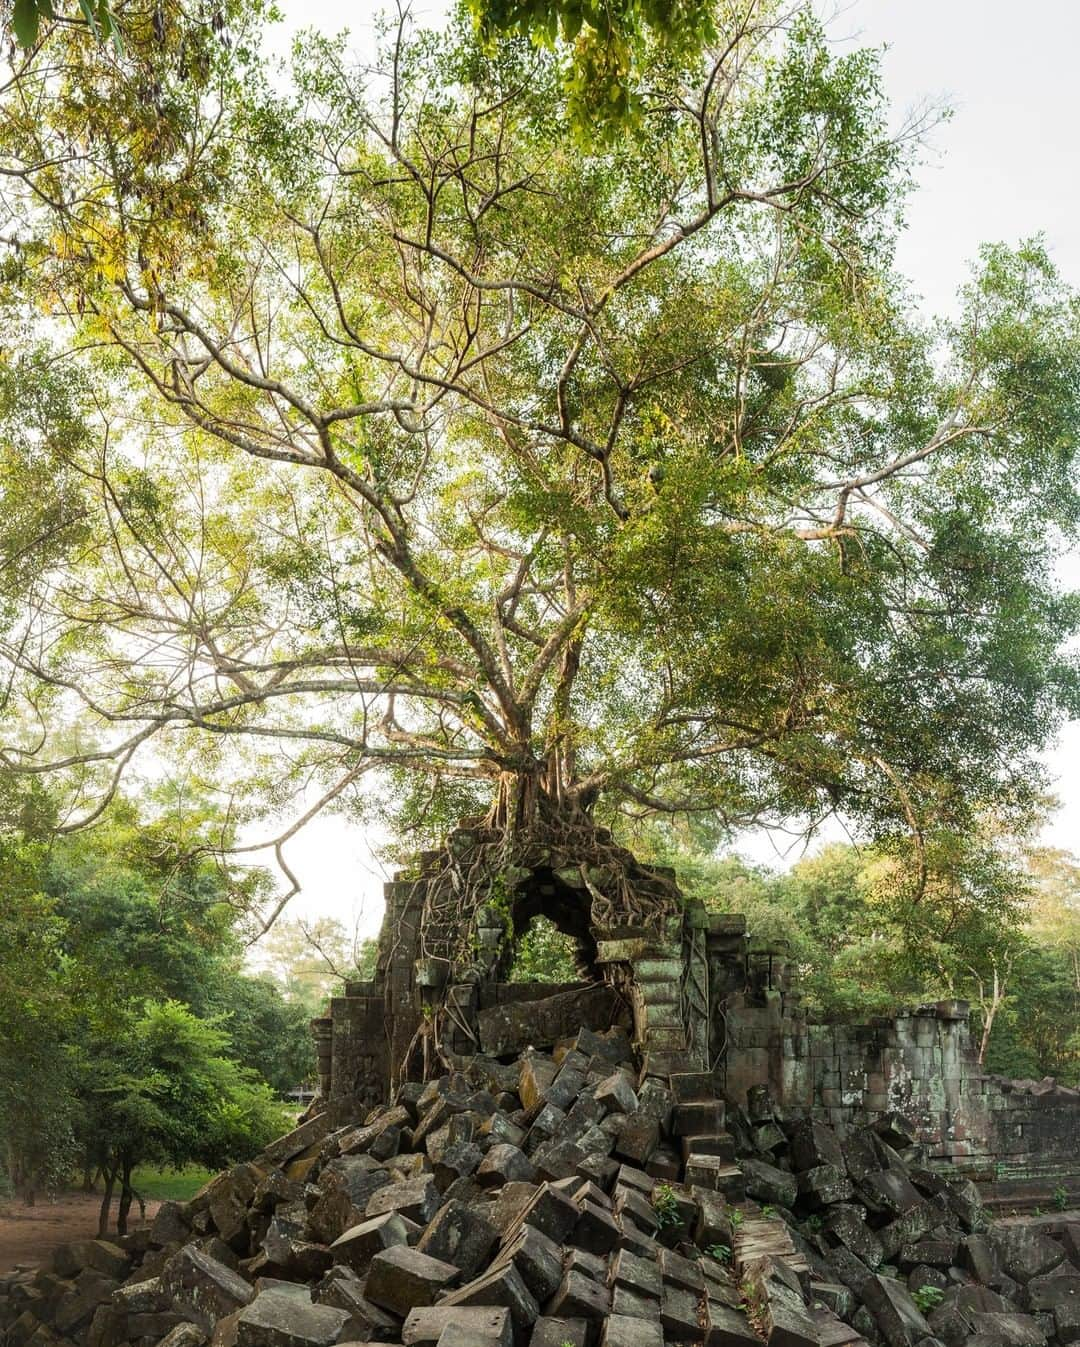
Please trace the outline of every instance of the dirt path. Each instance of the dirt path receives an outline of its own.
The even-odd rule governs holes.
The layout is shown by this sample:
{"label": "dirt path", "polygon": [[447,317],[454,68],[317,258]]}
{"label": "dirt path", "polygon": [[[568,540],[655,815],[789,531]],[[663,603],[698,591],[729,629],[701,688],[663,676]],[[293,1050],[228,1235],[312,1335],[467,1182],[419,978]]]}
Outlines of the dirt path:
{"label": "dirt path", "polygon": [[[52,1198],[39,1198],[36,1206],[28,1207],[16,1200],[0,1204],[0,1273],[12,1270],[17,1265],[35,1266],[45,1261],[53,1249],[61,1244],[80,1239],[96,1237],[98,1217],[101,1199],[100,1195],[80,1193],[65,1193]],[[161,1203],[155,1201],[147,1202],[147,1220],[152,1219]],[[131,1229],[139,1227],[137,1203],[132,1212]]]}

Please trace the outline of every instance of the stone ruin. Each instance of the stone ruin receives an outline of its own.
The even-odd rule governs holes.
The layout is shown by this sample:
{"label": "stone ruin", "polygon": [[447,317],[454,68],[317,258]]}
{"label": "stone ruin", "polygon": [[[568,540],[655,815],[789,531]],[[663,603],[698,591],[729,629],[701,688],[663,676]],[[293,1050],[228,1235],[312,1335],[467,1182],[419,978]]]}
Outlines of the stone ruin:
{"label": "stone ruin", "polygon": [[[908,1119],[932,1163],[952,1165],[984,1185],[984,1192],[1003,1202],[1047,1200],[1062,1185],[1080,1195],[1080,1093],[1052,1081],[1009,1081],[983,1072],[970,1038],[968,1004],[951,1000],[907,1010],[863,1025],[814,1022],[805,1012],[786,949],[753,941],[742,915],[709,912],[695,900],[633,924],[609,909],[598,913],[584,876],[568,857],[543,852],[515,874],[502,904],[479,909],[469,943],[461,941],[462,910],[433,911],[429,894],[450,853],[466,857],[483,837],[482,828],[462,826],[451,835],[446,849],[423,854],[417,873],[403,873],[385,886],[386,907],[374,981],[349,983],[324,1018],[314,1021],[322,1097],[331,1100],[358,1098],[370,1107],[386,1102],[404,1077],[418,1028],[444,1011],[443,1046],[452,1054],[511,1057],[527,1049],[549,1049],[584,1026],[599,1031],[619,1024],[628,1030],[643,1076],[663,1080],[674,1073],[708,1073],[717,1096],[745,1106],[749,1092],[764,1084],[785,1116],[809,1116],[834,1125],[868,1122],[896,1112]],[[516,943],[539,915],[575,942],[580,981],[568,984],[506,982]],[[670,885],[675,872],[639,866],[639,872]]]}
{"label": "stone ruin", "polygon": [[[188,1203],[164,1203],[151,1226],[120,1238],[81,1241],[57,1250],[50,1265],[0,1276],[0,1327],[5,1347],[366,1347],[760,1347],[1063,1347],[1080,1342],[1080,1209],[994,1220],[972,1175],[984,1166],[1076,1170],[1078,1095],[1046,1083],[999,1082],[974,1070],[963,1007],[947,1003],[867,1026],[813,1025],[802,1013],[780,950],[755,949],[740,918],[709,915],[693,904],[636,927],[604,925],[568,867],[541,863],[520,872],[497,911],[445,922],[434,856],[419,873],[391,884],[375,982],[351,986],[318,1025],[324,1095],[295,1130],[213,1180]],[[514,939],[541,912],[577,942],[582,980],[569,986],[519,986],[503,982]]]}

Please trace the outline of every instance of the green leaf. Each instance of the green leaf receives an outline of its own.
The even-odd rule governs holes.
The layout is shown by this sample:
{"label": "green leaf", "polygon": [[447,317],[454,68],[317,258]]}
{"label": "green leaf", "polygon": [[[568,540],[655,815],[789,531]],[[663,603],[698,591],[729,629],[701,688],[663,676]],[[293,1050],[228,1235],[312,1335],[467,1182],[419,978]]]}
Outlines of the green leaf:
{"label": "green leaf", "polygon": [[24,48],[32,47],[37,40],[45,6],[40,4],[40,0],[15,0],[12,16],[12,27],[17,41]]}

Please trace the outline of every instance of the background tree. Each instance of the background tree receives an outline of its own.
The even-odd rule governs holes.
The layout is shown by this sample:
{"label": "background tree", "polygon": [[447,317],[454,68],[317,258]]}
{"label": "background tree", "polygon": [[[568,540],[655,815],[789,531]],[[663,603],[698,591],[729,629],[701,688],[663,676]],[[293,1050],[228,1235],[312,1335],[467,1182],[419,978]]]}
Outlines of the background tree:
{"label": "background tree", "polygon": [[[1060,652],[1076,621],[1050,562],[1076,533],[1077,308],[1039,245],[987,249],[952,322],[918,325],[890,264],[910,138],[889,134],[873,53],[832,54],[811,12],[760,3],[716,13],[716,35],[701,64],[654,52],[632,78],[644,96],[639,126],[603,151],[579,144],[553,57],[510,43],[491,59],[462,31],[450,42],[398,32],[374,83],[318,38],[300,48],[292,90],[276,93],[257,74],[258,10],[235,14],[232,47],[210,46],[196,20],[178,16],[154,56],[155,98],[133,99],[121,58],[58,33],[48,63],[31,59],[0,123],[13,331],[42,303],[71,335],[64,352],[24,343],[6,365],[0,408],[14,503],[7,545],[27,560],[8,583],[14,607],[0,646],[12,686],[4,761],[23,773],[68,772],[72,825],[93,812],[148,747],[239,783],[231,814],[284,809],[292,793],[321,783],[277,845],[318,808],[362,803],[361,782],[378,769],[387,798],[405,801],[399,831],[485,808],[495,838],[471,888],[478,893],[527,841],[562,839],[587,865],[598,915],[629,912],[636,890],[600,825],[639,812],[711,811],[729,825],[845,816],[854,834],[904,858],[909,902],[922,905],[934,855],[991,811],[1015,830],[1035,808],[1038,748],[1075,702],[1074,664]],[[59,731],[77,705],[82,743],[58,753]],[[177,64],[189,38],[199,69]]]}
{"label": "background tree", "polygon": [[133,1199],[132,1172],[139,1163],[150,1161],[179,1167],[196,1160],[215,1168],[253,1155],[282,1130],[283,1114],[270,1089],[251,1072],[241,1071],[226,1055],[228,1035],[176,1002],[149,1003],[131,1023],[128,1034],[110,1036],[99,1045],[86,1078],[84,1126],[92,1154],[106,1177],[98,1233],[106,1233],[114,1187],[120,1185],[116,1227],[119,1234],[126,1233],[128,1215]]}

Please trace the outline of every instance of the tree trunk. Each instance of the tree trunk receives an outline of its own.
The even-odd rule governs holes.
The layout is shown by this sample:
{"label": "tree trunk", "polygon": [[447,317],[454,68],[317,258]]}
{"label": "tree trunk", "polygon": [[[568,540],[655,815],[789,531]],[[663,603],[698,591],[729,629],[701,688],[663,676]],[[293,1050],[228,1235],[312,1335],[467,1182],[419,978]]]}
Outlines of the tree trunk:
{"label": "tree trunk", "polygon": [[104,1238],[107,1234],[111,1204],[117,1171],[116,1167],[105,1166],[102,1171],[105,1179],[105,1187],[99,1213],[98,1232],[98,1238]]}
{"label": "tree trunk", "polygon": [[122,1169],[121,1192],[117,1217],[117,1233],[122,1236],[127,1234],[127,1228],[128,1218],[133,1198],[133,1191],[131,1185],[131,1176],[133,1163],[130,1157],[125,1156],[122,1163]]}

